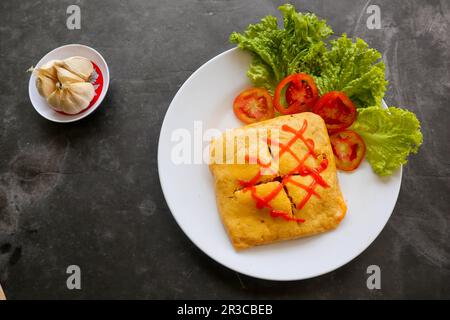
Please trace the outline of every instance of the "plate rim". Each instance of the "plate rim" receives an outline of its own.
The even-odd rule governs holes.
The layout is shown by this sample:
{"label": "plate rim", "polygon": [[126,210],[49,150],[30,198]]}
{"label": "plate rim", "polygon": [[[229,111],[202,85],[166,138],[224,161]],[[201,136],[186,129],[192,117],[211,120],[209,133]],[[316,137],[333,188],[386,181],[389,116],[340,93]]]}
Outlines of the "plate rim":
{"label": "plate rim", "polygon": [[[239,270],[233,266],[226,262],[220,261],[206,251],[201,244],[194,240],[186,230],[185,226],[181,224],[177,217],[173,212],[173,208],[167,198],[168,191],[161,174],[162,152],[161,147],[164,142],[163,140],[163,132],[167,122],[168,115],[173,112],[173,104],[185,87],[204,67],[230,52],[241,50],[237,46],[220,53],[203,63],[185,80],[172,99],[165,113],[159,134],[158,143],[157,157],[158,175],[164,198],[172,216],[176,222],[178,226],[192,243],[206,255],[214,261],[233,271],[255,279],[260,279],[268,281],[278,281],[282,282],[293,281],[298,281],[316,278],[339,269],[357,258],[371,246],[385,228],[395,209],[400,191],[403,177],[403,165],[399,169],[399,182],[397,190],[395,190],[395,197],[396,199],[385,223],[382,228],[367,241],[367,245],[362,246],[362,249],[358,252],[350,259],[344,263],[337,266],[334,265],[324,271],[318,273],[311,276],[300,277],[296,276],[292,277],[274,277],[256,276],[253,274]],[[382,107],[387,108],[386,102],[382,98]]]}

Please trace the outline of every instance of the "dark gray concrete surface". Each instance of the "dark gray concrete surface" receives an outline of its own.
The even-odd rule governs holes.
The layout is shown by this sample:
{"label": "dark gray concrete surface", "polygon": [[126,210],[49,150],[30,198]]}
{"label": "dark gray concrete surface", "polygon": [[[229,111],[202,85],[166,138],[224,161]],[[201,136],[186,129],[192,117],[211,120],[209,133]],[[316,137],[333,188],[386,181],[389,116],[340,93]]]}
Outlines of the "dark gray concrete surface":
{"label": "dark gray concrete surface", "polygon": [[[336,32],[361,37],[383,53],[390,83],[386,99],[389,104],[407,108],[415,112],[423,123],[424,143],[419,154],[411,158],[405,169],[399,199],[390,221],[375,242],[355,260],[330,274],[304,281],[280,283],[259,280],[240,275],[212,261],[191,243],[172,218],[160,188],[157,169],[157,142],[164,115],[172,98],[184,81],[204,62],[232,46],[227,42],[230,32],[238,30],[268,14],[276,14],[280,1],[173,1],[19,1],[1,0],[0,8],[0,281],[9,298],[318,298],[450,298],[450,154],[449,150],[450,30],[450,1],[388,1],[312,0],[294,1],[299,9],[312,11],[327,19]],[[111,86],[105,101],[94,114],[77,123],[62,125],[49,122],[37,114],[29,101],[27,88],[29,76],[25,71],[53,48],[70,43],[82,43],[98,49],[105,57],[111,69]],[[82,11],[82,30],[69,31],[66,27],[66,9],[69,4],[79,4]],[[82,270],[82,291],[66,289],[66,266],[78,264]],[[382,273],[382,289],[371,291],[366,288],[366,267],[373,264],[380,265]],[[368,30],[366,8],[370,3],[381,7],[382,29]]]}

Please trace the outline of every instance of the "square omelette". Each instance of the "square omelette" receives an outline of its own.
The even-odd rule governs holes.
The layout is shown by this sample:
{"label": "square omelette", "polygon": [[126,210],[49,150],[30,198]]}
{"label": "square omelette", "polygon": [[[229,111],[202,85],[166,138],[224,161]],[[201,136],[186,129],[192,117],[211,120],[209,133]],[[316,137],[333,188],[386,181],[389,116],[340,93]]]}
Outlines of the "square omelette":
{"label": "square omelette", "polygon": [[210,169],[214,178],[217,205],[223,224],[235,249],[243,249],[258,245],[313,235],[336,228],[345,215],[346,207],[338,182],[334,157],[326,127],[321,117],[312,113],[307,112],[298,114],[283,116],[228,131],[212,141],[210,147]]}

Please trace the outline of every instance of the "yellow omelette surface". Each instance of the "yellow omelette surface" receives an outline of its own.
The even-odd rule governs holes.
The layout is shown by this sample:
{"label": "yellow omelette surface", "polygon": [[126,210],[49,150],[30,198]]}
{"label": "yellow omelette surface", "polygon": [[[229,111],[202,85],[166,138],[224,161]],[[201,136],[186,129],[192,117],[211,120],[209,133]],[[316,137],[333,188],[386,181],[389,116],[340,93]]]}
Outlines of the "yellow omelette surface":
{"label": "yellow omelette surface", "polygon": [[[345,215],[346,207],[337,179],[335,162],[326,127],[321,117],[308,112],[279,117],[226,132],[220,137],[212,141],[210,151],[210,169],[214,177],[217,204],[220,215],[232,243],[236,249],[242,249],[258,245],[313,235],[336,228]],[[317,170],[319,176],[309,173],[305,168]],[[258,203],[258,199],[271,198],[267,203]],[[271,213],[282,212],[284,218]],[[317,180],[325,181],[325,185],[321,185]],[[325,170],[320,167],[326,162]]]}

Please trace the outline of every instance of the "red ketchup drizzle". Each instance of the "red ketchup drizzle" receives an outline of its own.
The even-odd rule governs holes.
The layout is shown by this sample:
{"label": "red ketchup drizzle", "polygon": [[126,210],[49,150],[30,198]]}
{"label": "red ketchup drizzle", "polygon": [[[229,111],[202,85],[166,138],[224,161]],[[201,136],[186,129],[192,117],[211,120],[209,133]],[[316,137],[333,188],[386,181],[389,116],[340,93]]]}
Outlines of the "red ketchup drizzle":
{"label": "red ketchup drizzle", "polygon": [[90,83],[93,85],[98,87],[95,90],[95,94],[89,105],[86,108],[75,114],[69,114],[62,111],[55,111],[61,114],[68,115],[76,115],[81,113],[84,112],[92,107],[99,98],[103,88],[104,81],[102,73],[100,69],[97,64],[91,61],[92,64],[94,68],[94,73],[97,73],[98,76],[96,80]]}
{"label": "red ketchup drizzle", "polygon": [[[303,135],[307,128],[307,120],[304,120],[303,125],[299,131],[287,125],[282,125],[282,130],[288,132],[293,133],[294,136],[285,144],[271,140],[270,138],[267,139],[268,143],[279,146],[279,153],[276,161],[278,161],[285,152],[290,153],[297,162],[299,164],[285,176],[277,187],[264,197],[259,196],[256,192],[256,184],[262,176],[261,168],[269,168],[272,162],[266,163],[262,163],[258,158],[256,162],[260,167],[258,173],[251,179],[247,181],[239,181],[240,185],[244,187],[244,191],[251,191],[252,198],[255,200],[257,209],[269,208],[271,217],[276,218],[282,218],[287,221],[294,221],[300,223],[306,222],[304,219],[294,217],[283,211],[273,209],[270,203],[288,183],[292,184],[308,192],[303,199],[295,206],[298,210],[302,209],[313,195],[320,198],[320,195],[314,190],[318,186],[328,188],[329,186],[320,174],[328,167],[328,160],[323,158],[318,168],[309,168],[305,163],[307,159],[311,156],[315,159],[319,158],[314,149],[314,141],[311,139],[306,139]],[[302,141],[308,150],[301,159],[294,153],[291,147],[298,140]],[[294,174],[302,176],[310,176],[314,179],[309,185],[305,185],[291,179]],[[248,154],[245,159],[248,161],[250,160]]]}

